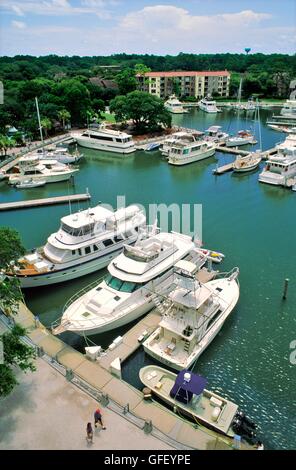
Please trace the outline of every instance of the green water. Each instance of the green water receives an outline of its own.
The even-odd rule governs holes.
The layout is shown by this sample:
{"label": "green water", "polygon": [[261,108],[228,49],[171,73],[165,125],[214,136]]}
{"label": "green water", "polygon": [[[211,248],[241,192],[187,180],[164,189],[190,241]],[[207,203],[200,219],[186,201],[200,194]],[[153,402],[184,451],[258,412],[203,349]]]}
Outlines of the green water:
{"label": "green water", "polygon": [[[203,208],[203,241],[206,246],[224,253],[227,257],[219,269],[227,270],[239,265],[241,292],[240,300],[231,317],[218,336],[199,360],[196,370],[208,379],[208,387],[235,401],[242,409],[260,425],[260,433],[267,447],[277,449],[295,449],[296,423],[296,411],[295,388],[296,366],[289,363],[290,342],[296,339],[295,291],[295,192],[258,183],[258,172],[240,176],[229,173],[218,177],[211,174],[217,163],[223,164],[234,158],[218,153],[215,157],[183,167],[173,167],[168,165],[158,152],[138,152],[124,159],[99,152],[83,149],[86,159],[81,165],[81,171],[76,175],[74,188],[65,182],[25,191],[18,191],[0,182],[0,201],[8,201],[83,192],[88,188],[92,196],[92,204],[101,201],[115,205],[117,195],[125,195],[127,204],[135,202],[148,207],[148,203],[201,203]],[[0,213],[0,225],[7,225],[18,229],[27,248],[32,248],[43,244],[49,234],[57,229],[60,217],[68,213],[67,205]],[[32,311],[39,314],[41,320],[47,325],[60,316],[63,305],[72,294],[98,277],[103,273],[96,273],[68,283],[26,291],[26,300]],[[174,123],[203,130],[214,124],[221,124],[225,130],[236,131],[245,128],[251,128],[254,124],[251,119],[246,123],[242,115],[238,117],[226,111],[215,116],[193,110],[188,114],[174,117]],[[125,366],[124,377],[138,387],[137,369],[148,359],[140,352]],[[262,141],[264,149],[271,147],[284,136],[262,125]],[[99,344],[106,346],[117,336],[127,328],[92,338]],[[63,339],[78,348],[83,349],[84,340],[66,332]],[[290,281],[287,301],[282,301],[283,282],[288,277]],[[261,118],[264,123],[270,111],[261,111]],[[79,208],[85,208],[87,204],[81,204]]]}

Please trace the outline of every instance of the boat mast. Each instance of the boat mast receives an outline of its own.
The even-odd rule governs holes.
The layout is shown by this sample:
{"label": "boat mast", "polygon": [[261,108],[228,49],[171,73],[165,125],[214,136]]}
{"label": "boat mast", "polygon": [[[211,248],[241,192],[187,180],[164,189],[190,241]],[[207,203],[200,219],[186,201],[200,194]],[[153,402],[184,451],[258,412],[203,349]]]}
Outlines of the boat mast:
{"label": "boat mast", "polygon": [[262,143],[261,126],[260,115],[259,108],[258,97],[256,100],[257,116],[258,122],[259,138],[260,151],[262,151]]}
{"label": "boat mast", "polygon": [[35,99],[35,100],[37,112],[39,128],[40,134],[42,145],[42,150],[44,145],[44,144],[42,128],[41,123],[39,109],[38,100],[36,96]]}

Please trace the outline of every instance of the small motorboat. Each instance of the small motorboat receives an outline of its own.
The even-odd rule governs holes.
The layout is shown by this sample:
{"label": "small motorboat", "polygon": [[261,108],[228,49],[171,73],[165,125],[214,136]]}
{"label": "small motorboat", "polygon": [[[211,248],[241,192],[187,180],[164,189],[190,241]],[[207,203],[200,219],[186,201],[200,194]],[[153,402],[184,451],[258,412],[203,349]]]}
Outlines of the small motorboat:
{"label": "small motorboat", "polygon": [[250,144],[255,144],[256,142],[254,136],[250,131],[246,130],[242,130],[238,132],[236,136],[230,137],[226,139],[226,147],[233,147],[245,145]]}
{"label": "small motorboat", "polygon": [[218,433],[231,438],[238,435],[249,444],[253,445],[257,443],[256,432],[257,425],[244,415],[244,413],[238,410],[238,405],[205,388],[207,384],[207,380],[201,376],[185,369],[176,374],[156,365],[149,365],[140,369],[139,376],[142,383],[155,395],[180,413],[194,420],[199,426],[208,428]]}
{"label": "small motorboat", "polygon": [[254,152],[256,153],[251,153],[245,156],[237,156],[237,157],[233,164],[233,171],[237,173],[249,172],[254,170],[257,169],[262,159],[261,154],[260,152]]}
{"label": "small motorboat", "polygon": [[46,181],[45,180],[41,180],[27,179],[28,180],[24,180],[14,185],[18,189],[27,189],[44,186],[46,183]]}
{"label": "small motorboat", "polygon": [[145,151],[153,151],[159,149],[160,145],[160,143],[155,142],[153,143],[147,144],[146,149],[145,147]]}
{"label": "small motorboat", "polygon": [[225,256],[224,254],[214,251],[207,249],[200,248],[200,251],[207,256],[208,259],[215,263],[221,263],[223,260]]}

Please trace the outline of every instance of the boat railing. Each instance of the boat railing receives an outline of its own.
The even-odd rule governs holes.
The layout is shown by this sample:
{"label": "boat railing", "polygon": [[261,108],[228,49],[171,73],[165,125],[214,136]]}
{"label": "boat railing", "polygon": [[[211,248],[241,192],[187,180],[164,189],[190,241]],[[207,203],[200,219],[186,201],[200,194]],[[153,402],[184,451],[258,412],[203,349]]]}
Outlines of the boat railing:
{"label": "boat railing", "polygon": [[104,280],[106,276],[105,275],[98,278],[94,281],[83,288],[77,292],[71,297],[70,297],[66,303],[63,308],[63,313],[67,310],[70,305],[74,303],[77,299],[85,294],[95,287]]}
{"label": "boat railing", "polygon": [[239,274],[239,269],[238,267],[234,267],[233,269],[227,272],[218,272],[216,277],[215,278],[215,279],[226,278],[230,281],[237,279],[237,278]]}

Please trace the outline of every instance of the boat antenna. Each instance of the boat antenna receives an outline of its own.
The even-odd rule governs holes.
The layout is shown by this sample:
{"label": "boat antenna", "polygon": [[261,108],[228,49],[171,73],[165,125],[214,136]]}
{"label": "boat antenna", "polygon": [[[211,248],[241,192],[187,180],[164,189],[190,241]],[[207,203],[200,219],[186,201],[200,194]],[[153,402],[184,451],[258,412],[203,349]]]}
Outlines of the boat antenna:
{"label": "boat antenna", "polygon": [[38,99],[36,96],[35,99],[36,106],[38,121],[40,134],[42,145],[42,150],[44,153],[44,144],[42,128],[40,117],[39,107],[38,103]]}

